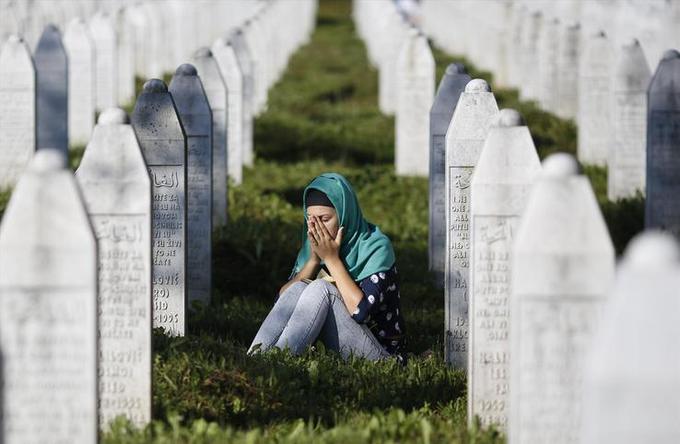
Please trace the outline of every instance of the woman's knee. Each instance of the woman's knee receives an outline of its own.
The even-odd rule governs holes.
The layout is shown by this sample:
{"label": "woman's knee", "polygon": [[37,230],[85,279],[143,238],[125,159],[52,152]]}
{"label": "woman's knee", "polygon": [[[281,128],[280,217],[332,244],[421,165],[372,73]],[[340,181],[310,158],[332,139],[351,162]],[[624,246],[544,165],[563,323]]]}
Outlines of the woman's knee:
{"label": "woman's knee", "polygon": [[331,283],[322,279],[317,279],[306,285],[307,286],[302,293],[302,297],[306,299],[329,299],[328,296],[334,292],[335,288]]}

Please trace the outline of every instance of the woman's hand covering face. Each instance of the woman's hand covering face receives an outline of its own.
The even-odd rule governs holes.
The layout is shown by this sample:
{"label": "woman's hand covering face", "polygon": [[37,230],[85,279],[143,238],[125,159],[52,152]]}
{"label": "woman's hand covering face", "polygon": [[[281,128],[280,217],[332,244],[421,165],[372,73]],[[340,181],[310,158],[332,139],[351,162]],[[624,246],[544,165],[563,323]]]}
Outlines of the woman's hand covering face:
{"label": "woman's hand covering face", "polygon": [[310,215],[308,223],[308,236],[312,252],[317,255],[320,259],[325,261],[329,258],[339,257],[340,248],[344,231],[344,227],[340,227],[336,236],[334,238],[323,223],[316,215]]}

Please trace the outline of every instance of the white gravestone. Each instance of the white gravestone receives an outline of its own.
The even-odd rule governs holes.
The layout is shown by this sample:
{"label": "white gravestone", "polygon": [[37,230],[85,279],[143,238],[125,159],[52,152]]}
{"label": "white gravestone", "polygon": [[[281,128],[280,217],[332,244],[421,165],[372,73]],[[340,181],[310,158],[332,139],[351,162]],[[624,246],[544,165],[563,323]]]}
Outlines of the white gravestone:
{"label": "white gravestone", "polygon": [[187,288],[189,301],[200,301],[208,305],[211,296],[212,228],[212,119],[210,107],[200,79],[194,66],[189,64],[183,64],[178,67],[168,88],[176,105],[178,114],[186,135],[187,145]]}
{"label": "white gravestone", "polygon": [[78,189],[72,174],[66,167],[66,157],[62,150],[46,148],[38,151],[16,186],[0,226],[0,348],[2,352],[2,413],[0,417],[0,432],[5,444],[24,443],[61,443],[88,444],[97,442],[97,262],[95,239]]}
{"label": "white gravestone", "polygon": [[645,184],[646,138],[647,91],[651,74],[643,51],[639,41],[635,40],[629,44],[622,46],[614,72],[612,88],[612,144],[610,148],[608,159],[608,198],[612,200],[633,196],[639,191],[644,192]]}
{"label": "white gravestone", "polygon": [[104,111],[100,116],[76,174],[98,244],[99,270],[99,370],[100,426],[105,429],[116,416],[123,415],[139,427],[151,421],[151,331],[152,325],[151,270],[151,185],[145,161],[133,129],[130,125],[126,114],[122,109],[113,108]]}
{"label": "white gravestone", "polygon": [[518,224],[527,202],[534,181],[541,168],[540,161],[529,130],[516,110],[505,109],[500,111],[497,121],[489,133],[476,166],[471,185],[470,224],[471,246],[470,250],[469,311],[468,411],[470,421],[478,415],[484,427],[494,425],[502,430],[506,428],[509,409],[509,381],[510,351],[509,333],[510,313],[510,279],[512,267],[511,250]]}
{"label": "white gravestone", "polygon": [[56,26],[51,24],[46,26],[38,42],[34,55],[34,61],[36,73],[36,104],[37,148],[49,147],[59,149],[67,155],[69,142],[68,133],[68,64],[66,51],[63,45],[60,31]]}
{"label": "white gravestone", "polygon": [[85,146],[90,139],[94,125],[95,113],[95,55],[94,44],[90,36],[87,25],[82,19],[76,18],[68,24],[64,37],[64,43],[68,57],[68,125],[69,141],[71,146]]}
{"label": "white gravestone", "polygon": [[602,31],[584,41],[583,58],[581,62],[579,78],[578,137],[578,159],[585,164],[606,165],[608,152],[611,141],[611,100],[610,96],[612,67],[614,62],[613,53],[610,42]]}
{"label": "white gravestone", "polygon": [[540,73],[538,97],[540,105],[543,109],[554,113],[557,109],[558,95],[559,55],[559,41],[561,24],[558,18],[545,22],[541,30],[539,54]]}
{"label": "white gravestone", "polygon": [[153,328],[161,327],[169,334],[175,336],[183,336],[186,331],[186,156],[186,138],[174,105],[172,98],[163,82],[157,79],[146,81],[142,92],[137,100],[131,121],[144,156],[150,176],[152,193],[152,274]]}
{"label": "white gravestone", "polygon": [[118,45],[117,62],[118,95],[117,99],[119,104],[127,104],[134,100],[135,92],[135,27],[127,18],[127,11],[130,7],[125,7],[118,10],[115,19]]}
{"label": "white gravestone", "polygon": [[[226,39],[220,38],[214,42],[212,49],[213,55],[218,64],[220,72],[225,81],[227,90],[227,159],[228,175],[237,185],[242,183],[243,158],[245,149],[245,128],[246,122],[244,96],[244,81],[234,44]],[[252,119],[250,119],[250,130],[252,138]]]}
{"label": "white gravestone", "polygon": [[540,72],[542,68],[539,64],[538,54],[539,55],[541,32],[543,24],[543,14],[539,11],[534,11],[527,16],[524,22],[526,26],[522,33],[521,52],[522,77],[520,81],[520,97],[524,100],[536,100],[539,96]]}
{"label": "white gravestone", "polygon": [[665,53],[652,78],[648,92],[646,187],[645,228],[656,228],[670,231],[680,239],[680,205],[677,200],[680,192],[680,53],[674,50],[670,50]]}
{"label": "white gravestone", "polygon": [[397,103],[395,123],[395,163],[397,175],[410,175],[427,176],[429,168],[429,137],[428,132],[429,112],[433,102],[435,83],[435,63],[426,37],[413,28],[401,48],[397,64]]}
{"label": "white gravestone", "polygon": [[228,146],[227,141],[228,134],[227,123],[227,88],[215,58],[211,50],[204,47],[196,51],[192,61],[197,70],[206,94],[212,115],[212,194],[213,198],[212,209],[212,223],[215,228],[227,225],[227,168],[232,159],[227,153]]}
{"label": "white gravestone", "polygon": [[580,52],[580,41],[581,27],[576,22],[563,27],[559,41],[558,78],[557,92],[558,96],[556,113],[561,117],[575,120],[577,116],[578,106],[578,88]]}
{"label": "white gravestone", "polygon": [[254,105],[254,63],[251,52],[244,35],[242,31],[239,29],[230,35],[228,40],[233,47],[242,73],[243,97],[243,116],[244,120],[243,133],[243,148],[242,155],[243,165],[252,167],[254,160],[254,140],[253,127]]}
{"label": "white gravestone", "polygon": [[113,19],[109,14],[103,12],[99,12],[90,20],[90,32],[95,45],[96,55],[95,59],[96,85],[96,104],[97,110],[101,111],[107,108],[116,106],[118,99],[118,89],[117,37]]}
{"label": "white gravestone", "polygon": [[467,370],[468,342],[468,289],[470,234],[469,230],[470,186],[474,169],[491,126],[498,112],[498,106],[489,85],[483,79],[474,79],[468,83],[458,102],[446,135],[446,173],[445,182],[447,207],[446,215],[445,312],[445,361],[459,369]]}
{"label": "white gravestone", "polygon": [[471,79],[462,64],[449,64],[440,82],[430,113],[430,155],[429,178],[429,268],[433,273],[436,285],[441,289],[444,283],[446,228],[445,173],[446,152],[445,139],[452,116],[461,94],[464,90],[466,85]]}
{"label": "white gravestone", "polygon": [[585,372],[582,434],[580,444],[605,444],[680,443],[680,423],[677,416],[680,410],[680,362],[677,347],[680,322],[680,300],[677,295],[680,284],[680,251],[675,239],[670,235],[651,231],[640,235],[632,241],[618,270],[615,285],[606,305]]}
{"label": "white gravestone", "polygon": [[30,52],[26,44],[20,37],[11,35],[0,50],[0,139],[2,146],[0,153],[0,187],[4,188],[13,186],[28,164],[35,150],[36,142],[36,129],[35,125],[36,105],[36,91],[35,70]]}
{"label": "white gravestone", "polygon": [[588,178],[578,173],[578,165],[572,156],[560,152],[544,160],[542,173],[536,182],[518,229],[512,255],[510,353],[510,404],[509,443],[578,443],[583,367],[605,297],[613,279],[615,258],[614,249]]}

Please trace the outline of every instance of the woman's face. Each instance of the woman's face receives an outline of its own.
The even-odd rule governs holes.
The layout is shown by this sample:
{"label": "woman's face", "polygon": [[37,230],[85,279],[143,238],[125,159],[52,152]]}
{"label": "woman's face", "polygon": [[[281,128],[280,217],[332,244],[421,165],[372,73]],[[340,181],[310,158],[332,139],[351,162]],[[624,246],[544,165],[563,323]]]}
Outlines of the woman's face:
{"label": "woman's face", "polygon": [[316,205],[312,206],[307,206],[307,215],[308,221],[311,221],[313,216],[317,217],[324,225],[334,239],[337,235],[339,224],[337,214],[334,208],[329,207],[320,205]]}

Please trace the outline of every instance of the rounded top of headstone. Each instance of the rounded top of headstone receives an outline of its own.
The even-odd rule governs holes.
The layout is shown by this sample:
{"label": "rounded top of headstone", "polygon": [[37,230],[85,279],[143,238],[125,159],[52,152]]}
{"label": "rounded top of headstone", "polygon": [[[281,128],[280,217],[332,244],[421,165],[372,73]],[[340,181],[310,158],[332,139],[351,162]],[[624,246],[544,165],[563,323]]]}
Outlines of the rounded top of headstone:
{"label": "rounded top of headstone", "polygon": [[465,92],[491,92],[491,89],[489,85],[485,80],[481,79],[473,79],[469,82],[468,82],[465,88]]}
{"label": "rounded top of headstone", "polygon": [[127,114],[122,108],[113,107],[105,110],[101,113],[98,119],[98,124],[102,125],[123,124],[129,124],[129,118]]}
{"label": "rounded top of headstone", "polygon": [[625,46],[628,47],[633,47],[640,46],[640,43],[638,39],[636,38],[631,38]]}
{"label": "rounded top of headstone", "polygon": [[143,86],[143,92],[149,92],[153,93],[168,92],[166,84],[162,80],[158,79],[149,79]]}
{"label": "rounded top of headstone", "polygon": [[37,150],[30,165],[30,170],[41,173],[52,171],[56,171],[66,168],[66,156],[62,150],[55,148],[42,148]]}
{"label": "rounded top of headstone", "polygon": [[215,45],[222,46],[227,46],[229,43],[229,37],[223,36],[222,37],[218,37],[215,41]]}
{"label": "rounded top of headstone", "polygon": [[625,257],[627,262],[637,267],[646,268],[657,268],[661,266],[680,262],[680,249],[675,239],[671,234],[659,231],[652,230],[640,234],[633,238],[626,250]]}
{"label": "rounded top of headstone", "polygon": [[446,75],[466,74],[467,72],[465,67],[464,64],[460,63],[452,63],[447,66],[446,71]]}
{"label": "rounded top of headstone", "polygon": [[572,155],[565,153],[556,153],[547,157],[542,163],[543,169],[543,175],[548,177],[563,178],[574,176],[579,174],[579,166],[577,161]]}
{"label": "rounded top of headstone", "polygon": [[207,47],[201,47],[195,51],[194,56],[197,58],[212,57],[213,55],[211,50]]}
{"label": "rounded top of headstone", "polygon": [[19,35],[15,34],[13,34],[8,37],[7,41],[12,44],[15,44],[23,42],[23,38]]}
{"label": "rounded top of headstone", "polygon": [[502,109],[498,114],[494,126],[499,127],[511,127],[524,126],[525,124],[524,120],[519,112],[513,109]]}
{"label": "rounded top of headstone", "polygon": [[59,30],[57,26],[53,23],[49,23],[45,26],[45,30],[47,33],[47,31],[52,33],[54,32],[58,32]]}
{"label": "rounded top of headstone", "polygon": [[197,75],[197,71],[195,67],[191,64],[187,63],[184,63],[177,68],[175,74],[181,76],[195,76]]}
{"label": "rounded top of headstone", "polygon": [[665,51],[662,58],[664,60],[668,60],[673,59],[680,58],[680,52],[674,49],[668,49],[670,50]]}

